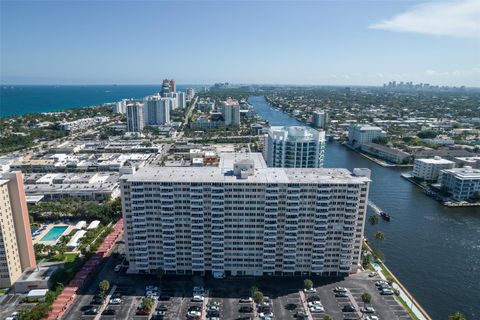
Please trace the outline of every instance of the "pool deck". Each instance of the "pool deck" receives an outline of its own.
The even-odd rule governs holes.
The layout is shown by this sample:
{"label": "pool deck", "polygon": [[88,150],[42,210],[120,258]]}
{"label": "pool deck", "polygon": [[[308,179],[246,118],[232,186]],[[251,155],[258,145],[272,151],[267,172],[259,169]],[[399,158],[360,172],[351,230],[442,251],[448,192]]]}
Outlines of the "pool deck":
{"label": "pool deck", "polygon": [[[56,245],[56,244],[61,237],[62,236],[70,234],[74,228],[74,226],[68,224],[63,223],[59,224],[48,224],[46,229],[45,229],[33,239],[32,237],[33,244],[40,243],[46,245]],[[50,241],[41,241],[41,240],[54,226],[64,226],[68,228],[63,232],[61,236],[56,239],[58,240]]]}

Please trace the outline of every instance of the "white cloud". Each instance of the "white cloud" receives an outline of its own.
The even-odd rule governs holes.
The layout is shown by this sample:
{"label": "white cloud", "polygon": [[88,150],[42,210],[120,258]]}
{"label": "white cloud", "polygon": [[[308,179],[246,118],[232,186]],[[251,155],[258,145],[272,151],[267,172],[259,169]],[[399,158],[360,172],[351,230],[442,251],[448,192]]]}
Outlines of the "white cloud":
{"label": "white cloud", "polygon": [[424,71],[424,75],[431,76],[470,76],[475,75],[480,73],[480,68],[476,67],[474,67],[474,68],[462,70],[441,71],[438,71],[429,69]]}
{"label": "white cloud", "polygon": [[397,15],[389,19],[370,25],[369,28],[374,29],[381,29],[398,32],[410,32],[441,36],[448,36],[480,38],[480,0],[463,0],[452,2],[431,2],[419,5],[406,12]]}

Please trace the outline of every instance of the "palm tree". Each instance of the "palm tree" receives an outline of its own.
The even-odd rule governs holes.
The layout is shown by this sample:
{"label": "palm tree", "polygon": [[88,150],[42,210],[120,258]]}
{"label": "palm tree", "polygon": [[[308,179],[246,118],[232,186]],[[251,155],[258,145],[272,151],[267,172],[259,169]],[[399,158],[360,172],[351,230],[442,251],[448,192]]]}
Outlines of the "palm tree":
{"label": "palm tree", "polygon": [[460,312],[458,311],[454,313],[455,314],[449,316],[448,319],[449,320],[466,320],[465,316]]}
{"label": "palm tree", "polygon": [[372,226],[376,225],[377,224],[379,220],[377,215],[370,215],[369,217],[369,221]]}
{"label": "palm tree", "polygon": [[375,240],[377,240],[379,242],[383,241],[385,238],[385,236],[383,232],[381,231],[377,231],[375,234]]}

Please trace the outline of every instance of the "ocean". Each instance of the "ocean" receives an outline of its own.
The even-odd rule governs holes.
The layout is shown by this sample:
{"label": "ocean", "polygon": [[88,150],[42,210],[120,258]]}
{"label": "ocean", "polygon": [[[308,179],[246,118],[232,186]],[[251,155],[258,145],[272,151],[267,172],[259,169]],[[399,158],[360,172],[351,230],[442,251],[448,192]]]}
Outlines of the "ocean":
{"label": "ocean", "polygon": [[[118,101],[125,98],[141,98],[147,95],[153,94],[161,90],[161,84],[156,85],[67,85],[63,86],[49,85],[2,85],[0,89],[0,118],[15,115],[21,115],[29,113],[35,113],[55,111],[59,111],[71,108],[78,108]],[[184,91],[188,86],[197,90],[203,88],[203,86],[195,85],[177,85],[177,91]]]}

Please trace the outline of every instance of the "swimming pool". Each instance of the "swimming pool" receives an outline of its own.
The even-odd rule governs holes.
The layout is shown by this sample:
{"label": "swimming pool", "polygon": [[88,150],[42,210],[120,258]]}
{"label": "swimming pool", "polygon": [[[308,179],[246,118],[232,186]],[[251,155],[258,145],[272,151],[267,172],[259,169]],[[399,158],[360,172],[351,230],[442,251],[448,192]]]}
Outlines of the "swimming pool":
{"label": "swimming pool", "polygon": [[49,231],[40,241],[43,242],[52,241],[56,241],[65,231],[68,227],[69,226],[53,226]]}

